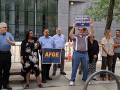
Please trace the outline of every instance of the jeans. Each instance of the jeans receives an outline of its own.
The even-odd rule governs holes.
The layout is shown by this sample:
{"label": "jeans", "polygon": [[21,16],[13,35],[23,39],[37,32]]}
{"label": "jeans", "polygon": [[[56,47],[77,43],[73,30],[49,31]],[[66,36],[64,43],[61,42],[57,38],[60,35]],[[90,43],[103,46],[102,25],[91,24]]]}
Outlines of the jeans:
{"label": "jeans", "polygon": [[71,81],[75,82],[76,75],[78,67],[80,63],[81,62],[83,74],[83,76],[82,80],[85,82],[87,79],[87,69],[89,60],[88,56],[88,52],[80,53],[82,52],[73,51],[72,60],[72,68]]}
{"label": "jeans", "polygon": [[120,61],[120,53],[114,53],[113,58],[112,71],[114,74],[115,72],[115,68],[117,56],[118,57]]}

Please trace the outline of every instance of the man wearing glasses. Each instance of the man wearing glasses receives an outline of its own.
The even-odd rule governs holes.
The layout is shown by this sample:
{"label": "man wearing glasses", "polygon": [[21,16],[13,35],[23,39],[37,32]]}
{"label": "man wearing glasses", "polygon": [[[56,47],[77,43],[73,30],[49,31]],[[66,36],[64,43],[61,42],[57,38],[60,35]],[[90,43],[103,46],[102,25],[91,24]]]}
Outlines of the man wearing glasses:
{"label": "man wearing glasses", "polygon": [[[82,74],[82,68],[81,63],[80,61],[79,68],[79,74]],[[84,33],[83,31],[84,34],[88,33],[88,29],[87,28],[83,28]]]}
{"label": "man wearing glasses", "polygon": [[69,84],[72,86],[75,85],[75,80],[78,67],[80,62],[81,62],[82,66],[83,74],[83,78],[82,79],[84,83],[87,79],[87,74],[88,60],[88,37],[93,35],[94,34],[93,21],[91,21],[90,23],[91,31],[89,35],[89,33],[83,34],[84,30],[83,32],[83,27],[78,27],[78,34],[76,35],[73,34],[76,24],[74,23],[73,22],[73,26],[72,30],[71,30],[69,35],[71,39],[72,39],[74,43],[74,48],[73,46],[74,49],[72,57],[72,69],[71,80]]}
{"label": "man wearing glasses", "polygon": [[[7,31],[7,24],[3,22],[1,23],[0,24],[0,89],[2,89],[2,84],[3,86],[3,88],[6,89],[12,89],[9,85],[9,73],[11,66],[11,55],[10,48],[11,50],[11,45],[14,46],[15,46],[15,44],[13,36],[8,32]],[[2,71],[3,69],[3,73],[2,75]]]}

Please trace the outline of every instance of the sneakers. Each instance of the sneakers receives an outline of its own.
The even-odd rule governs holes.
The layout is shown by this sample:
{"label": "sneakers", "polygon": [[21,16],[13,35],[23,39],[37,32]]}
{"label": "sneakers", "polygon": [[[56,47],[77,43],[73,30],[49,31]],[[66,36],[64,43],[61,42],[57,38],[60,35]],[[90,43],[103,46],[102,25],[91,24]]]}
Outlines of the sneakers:
{"label": "sneakers", "polygon": [[75,82],[71,81],[70,81],[69,85],[72,86],[76,85],[75,84]]}
{"label": "sneakers", "polygon": [[90,85],[91,85],[90,81],[89,84]]}

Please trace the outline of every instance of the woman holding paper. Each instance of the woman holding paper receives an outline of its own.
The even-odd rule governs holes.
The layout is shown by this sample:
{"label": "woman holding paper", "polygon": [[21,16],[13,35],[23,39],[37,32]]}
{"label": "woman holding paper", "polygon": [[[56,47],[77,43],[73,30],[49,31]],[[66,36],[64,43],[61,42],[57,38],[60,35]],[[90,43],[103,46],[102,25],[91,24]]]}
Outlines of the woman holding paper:
{"label": "woman holding paper", "polygon": [[41,47],[39,43],[38,42],[37,38],[34,37],[33,31],[30,30],[26,35],[26,39],[22,41],[21,48],[21,65],[22,63],[21,75],[24,77],[26,77],[26,84],[25,89],[28,89],[29,87],[29,82],[31,70],[34,72],[37,82],[39,87],[42,88],[42,86],[40,82],[39,71],[39,62],[38,53],[38,49],[42,48]]}

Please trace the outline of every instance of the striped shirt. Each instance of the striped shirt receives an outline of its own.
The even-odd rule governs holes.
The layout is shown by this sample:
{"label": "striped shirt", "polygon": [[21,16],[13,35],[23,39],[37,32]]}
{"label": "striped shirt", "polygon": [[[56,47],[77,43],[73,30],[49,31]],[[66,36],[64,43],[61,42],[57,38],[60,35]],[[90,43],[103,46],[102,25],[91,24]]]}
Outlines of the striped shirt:
{"label": "striped shirt", "polygon": [[83,52],[88,51],[88,41],[89,33],[87,33],[80,36],[81,35],[74,35],[74,40],[73,38],[74,45],[73,49],[76,51],[78,51]]}

